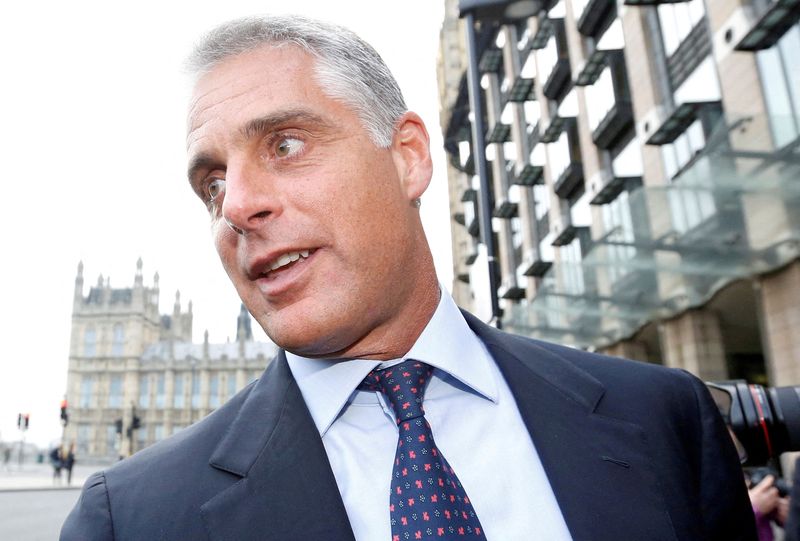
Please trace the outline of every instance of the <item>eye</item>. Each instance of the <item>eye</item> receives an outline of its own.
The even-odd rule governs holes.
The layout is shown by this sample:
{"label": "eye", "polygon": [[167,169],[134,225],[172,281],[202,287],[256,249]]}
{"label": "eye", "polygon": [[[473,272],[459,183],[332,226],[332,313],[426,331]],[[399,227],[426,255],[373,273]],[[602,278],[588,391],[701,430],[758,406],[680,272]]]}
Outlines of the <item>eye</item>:
{"label": "eye", "polygon": [[225,190],[225,180],[223,179],[216,178],[209,182],[205,188],[206,194],[206,201],[210,204],[215,202],[224,194]]}
{"label": "eye", "polygon": [[297,138],[288,137],[280,139],[275,149],[275,155],[279,158],[284,158],[291,157],[299,153],[303,148],[304,142]]}

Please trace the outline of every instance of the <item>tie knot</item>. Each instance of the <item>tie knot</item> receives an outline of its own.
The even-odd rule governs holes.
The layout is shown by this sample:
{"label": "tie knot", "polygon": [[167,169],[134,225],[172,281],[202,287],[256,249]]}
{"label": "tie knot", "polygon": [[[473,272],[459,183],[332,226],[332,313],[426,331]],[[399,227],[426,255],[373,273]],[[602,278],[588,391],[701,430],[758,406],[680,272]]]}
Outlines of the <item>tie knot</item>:
{"label": "tie knot", "polygon": [[431,366],[416,360],[410,359],[390,368],[372,371],[365,379],[361,387],[382,392],[387,398],[391,404],[395,413],[398,424],[403,421],[423,416],[424,412],[422,404],[425,386],[429,377],[433,370]]}

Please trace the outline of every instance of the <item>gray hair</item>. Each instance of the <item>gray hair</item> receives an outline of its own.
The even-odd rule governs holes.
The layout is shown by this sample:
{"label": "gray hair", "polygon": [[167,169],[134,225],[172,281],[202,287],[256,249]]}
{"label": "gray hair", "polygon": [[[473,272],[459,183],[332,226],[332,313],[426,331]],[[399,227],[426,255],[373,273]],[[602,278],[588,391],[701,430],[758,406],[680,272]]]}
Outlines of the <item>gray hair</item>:
{"label": "gray hair", "polygon": [[407,108],[398,84],[379,54],[367,43],[350,30],[340,26],[300,16],[266,16],[243,18],[224,23],[209,32],[195,47],[185,63],[190,73],[199,78],[227,58],[267,45],[278,46],[295,45],[316,58],[316,80],[325,94],[350,106],[356,113],[375,144],[384,148],[390,146],[397,121]]}

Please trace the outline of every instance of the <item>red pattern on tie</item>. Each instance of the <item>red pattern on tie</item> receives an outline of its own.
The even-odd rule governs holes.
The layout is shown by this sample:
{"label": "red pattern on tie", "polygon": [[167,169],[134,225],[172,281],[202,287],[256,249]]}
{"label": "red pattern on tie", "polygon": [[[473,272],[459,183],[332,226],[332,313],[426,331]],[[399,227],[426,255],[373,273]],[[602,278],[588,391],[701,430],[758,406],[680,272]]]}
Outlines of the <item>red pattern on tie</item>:
{"label": "red pattern on tie", "polygon": [[436,448],[430,425],[424,417],[423,400],[424,388],[434,368],[415,360],[409,360],[389,369],[372,371],[367,377],[361,387],[381,392],[386,396],[395,413],[399,436],[392,476],[389,507],[392,537],[392,541],[404,541],[412,539],[459,539],[465,537],[482,540],[486,539],[478,518],[464,489],[453,470],[442,455]]}

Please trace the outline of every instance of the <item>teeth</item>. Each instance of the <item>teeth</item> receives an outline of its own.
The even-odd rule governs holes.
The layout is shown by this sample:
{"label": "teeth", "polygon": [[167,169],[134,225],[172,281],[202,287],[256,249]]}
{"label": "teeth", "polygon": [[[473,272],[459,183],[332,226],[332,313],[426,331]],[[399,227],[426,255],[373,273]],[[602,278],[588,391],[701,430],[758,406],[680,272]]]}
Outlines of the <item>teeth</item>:
{"label": "teeth", "polygon": [[307,258],[309,255],[309,250],[304,250],[297,252],[292,252],[282,255],[273,262],[270,266],[270,270],[273,271],[277,269],[287,265],[301,258]]}

